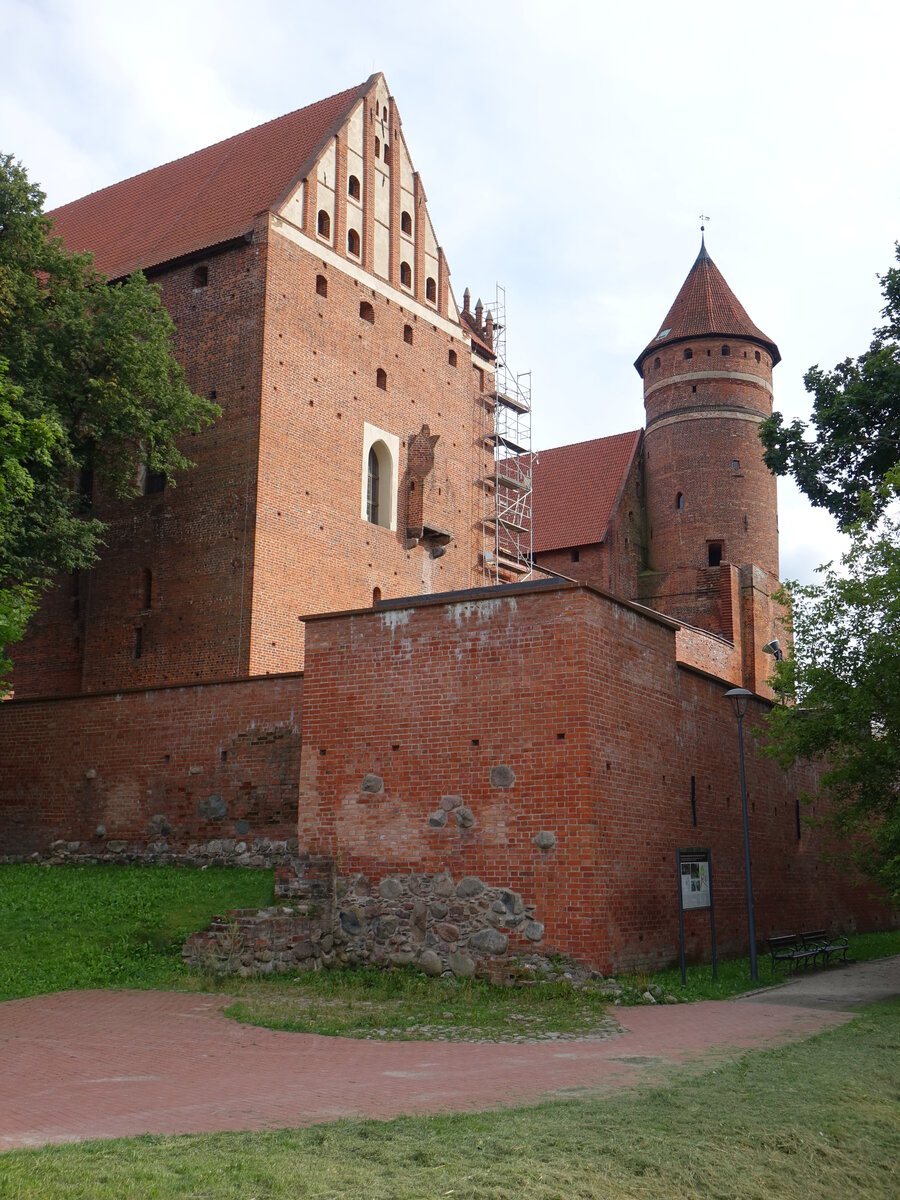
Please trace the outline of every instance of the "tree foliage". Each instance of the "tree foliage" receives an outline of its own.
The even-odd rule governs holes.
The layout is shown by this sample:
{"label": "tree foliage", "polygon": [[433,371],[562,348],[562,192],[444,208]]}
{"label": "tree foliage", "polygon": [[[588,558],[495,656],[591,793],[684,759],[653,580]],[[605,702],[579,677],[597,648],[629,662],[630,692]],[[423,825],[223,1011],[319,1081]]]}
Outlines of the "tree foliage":
{"label": "tree foliage", "polygon": [[[835,832],[854,849],[860,867],[883,886],[894,901],[900,903],[900,522],[886,516],[873,531],[859,524],[851,532],[851,547],[842,557],[840,569],[831,564],[821,570],[822,580],[810,586],[789,585],[788,605],[792,613],[794,642],[792,654],[776,667],[775,687],[785,693],[790,703],[773,709],[769,719],[769,750],[786,766],[798,759],[824,758],[825,768],[819,785],[828,802],[826,819]],[[897,495],[900,471],[895,471],[881,491],[883,503]]]}
{"label": "tree foliage", "polygon": [[[829,372],[812,366],[803,378],[806,389],[814,398],[810,428],[798,419],[786,425],[780,412],[762,423],[760,430],[766,464],[776,475],[791,475],[813,504],[828,510],[845,530],[860,519],[873,526],[887,503],[881,483],[900,457],[900,268],[894,267],[880,278],[885,305],[881,312],[886,324],[875,330],[869,350],[854,360],[849,357]],[[900,242],[895,253],[900,262]]]}
{"label": "tree foliage", "polygon": [[172,351],[174,327],[157,293],[140,272],[111,286],[94,267],[90,255],[67,253],[43,210],[44,196],[10,155],[0,155],[0,649],[17,640],[40,594],[55,573],[91,566],[104,528],[86,512],[78,481],[89,477],[103,494],[120,499],[136,492],[139,464],[164,474],[173,485],[176,473],[191,465],[176,445],[180,434],[198,431],[219,413],[216,405],[191,393]]}

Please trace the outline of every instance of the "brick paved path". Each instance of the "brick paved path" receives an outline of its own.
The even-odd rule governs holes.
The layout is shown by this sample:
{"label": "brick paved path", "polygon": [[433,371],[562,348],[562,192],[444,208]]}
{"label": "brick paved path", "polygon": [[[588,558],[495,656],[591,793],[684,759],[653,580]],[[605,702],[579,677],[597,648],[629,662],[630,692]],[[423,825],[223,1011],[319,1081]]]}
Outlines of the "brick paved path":
{"label": "brick paved path", "polygon": [[298,1126],[352,1116],[386,1118],[403,1113],[470,1110],[533,1102],[548,1096],[633,1085],[667,1066],[800,1037],[849,1019],[848,1014],[766,1003],[714,1002],[617,1010],[624,1032],[609,1039],[516,1044],[359,1041],[266,1030],[239,1024],[221,1016],[224,998],[199,994],[95,991],[62,993],[0,1004],[0,1149],[147,1133],[182,1133]]}

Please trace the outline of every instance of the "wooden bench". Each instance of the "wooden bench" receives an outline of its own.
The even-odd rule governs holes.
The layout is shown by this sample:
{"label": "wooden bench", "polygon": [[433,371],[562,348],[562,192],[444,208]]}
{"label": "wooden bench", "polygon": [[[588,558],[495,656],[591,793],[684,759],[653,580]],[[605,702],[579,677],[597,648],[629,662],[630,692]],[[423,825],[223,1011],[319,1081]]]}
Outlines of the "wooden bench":
{"label": "wooden bench", "polygon": [[816,961],[821,949],[817,946],[806,946],[796,934],[769,937],[768,941],[773,974],[778,963],[785,963],[789,972],[794,971],[800,962],[805,966],[810,960]]}
{"label": "wooden bench", "polygon": [[816,948],[823,957],[824,964],[828,964],[832,954],[840,955],[840,962],[852,961],[847,959],[848,941],[846,937],[831,937],[826,930],[815,930],[801,933],[800,937],[804,947],[811,949]]}

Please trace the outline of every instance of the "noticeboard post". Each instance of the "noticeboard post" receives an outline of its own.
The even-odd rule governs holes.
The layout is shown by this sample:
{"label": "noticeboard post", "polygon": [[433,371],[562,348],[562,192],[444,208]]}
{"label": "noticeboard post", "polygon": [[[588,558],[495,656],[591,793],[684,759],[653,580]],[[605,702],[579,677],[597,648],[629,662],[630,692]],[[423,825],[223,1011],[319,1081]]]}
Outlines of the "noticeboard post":
{"label": "noticeboard post", "polygon": [[711,864],[711,851],[707,848],[686,848],[677,850],[677,871],[682,985],[686,984],[684,910],[708,909],[710,915],[713,979],[717,979],[717,957]]}

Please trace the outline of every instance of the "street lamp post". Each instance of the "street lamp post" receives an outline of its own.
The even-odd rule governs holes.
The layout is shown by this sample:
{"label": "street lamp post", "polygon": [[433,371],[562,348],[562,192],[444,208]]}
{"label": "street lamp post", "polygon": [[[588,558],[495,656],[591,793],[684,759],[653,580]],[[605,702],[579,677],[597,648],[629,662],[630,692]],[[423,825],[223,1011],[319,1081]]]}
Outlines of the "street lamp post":
{"label": "street lamp post", "polygon": [[742,723],[752,693],[744,688],[735,688],[726,692],[726,698],[730,698],[737,721],[738,733],[741,794],[745,866],[751,981],[758,982],[758,973],[756,951],[755,926],[750,851]]}

